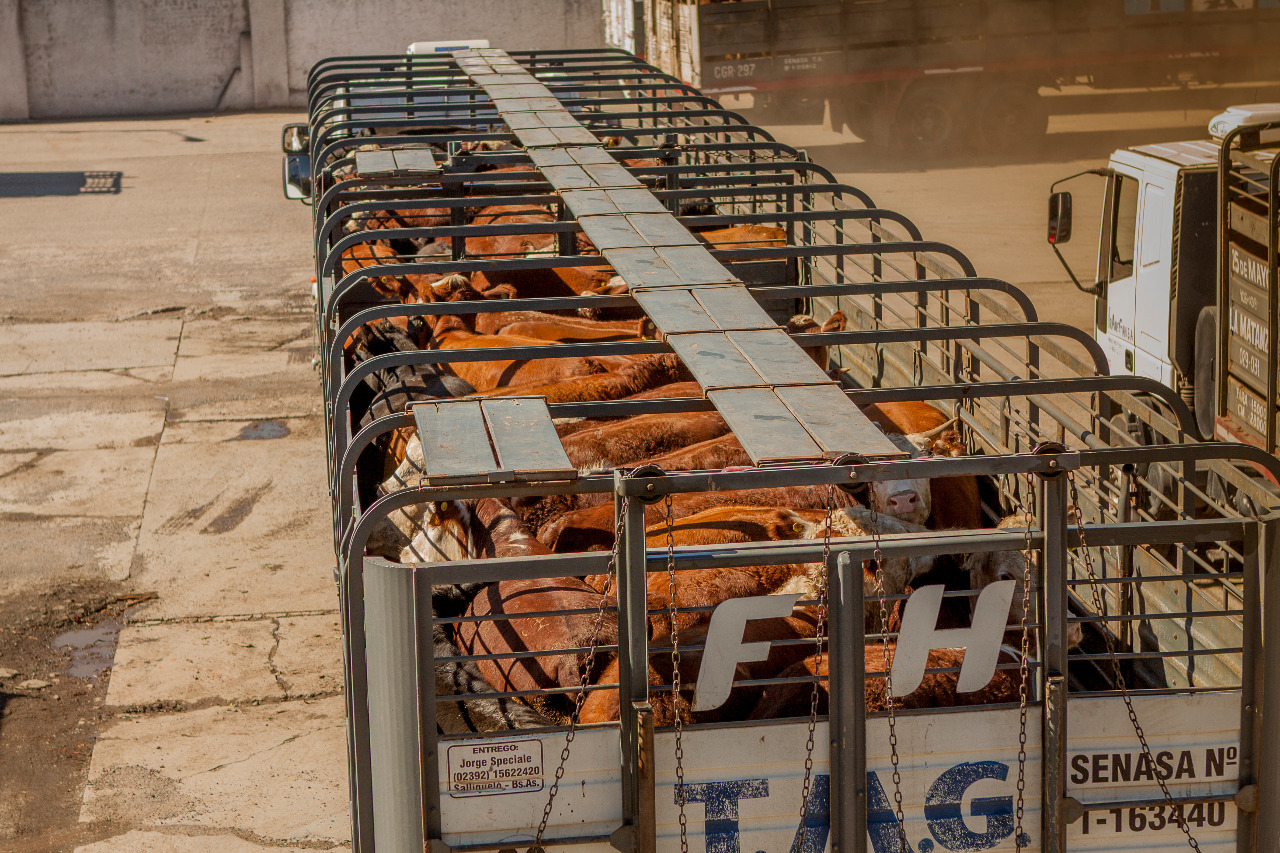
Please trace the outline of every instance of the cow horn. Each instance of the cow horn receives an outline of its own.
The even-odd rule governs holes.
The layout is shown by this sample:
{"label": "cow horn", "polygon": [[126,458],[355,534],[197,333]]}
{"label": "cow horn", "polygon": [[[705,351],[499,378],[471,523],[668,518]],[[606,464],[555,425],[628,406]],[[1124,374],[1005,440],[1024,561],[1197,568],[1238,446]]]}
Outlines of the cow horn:
{"label": "cow horn", "polygon": [[938,437],[948,430],[954,428],[959,423],[959,418],[955,417],[929,431],[918,434],[918,438],[923,441],[929,441]]}

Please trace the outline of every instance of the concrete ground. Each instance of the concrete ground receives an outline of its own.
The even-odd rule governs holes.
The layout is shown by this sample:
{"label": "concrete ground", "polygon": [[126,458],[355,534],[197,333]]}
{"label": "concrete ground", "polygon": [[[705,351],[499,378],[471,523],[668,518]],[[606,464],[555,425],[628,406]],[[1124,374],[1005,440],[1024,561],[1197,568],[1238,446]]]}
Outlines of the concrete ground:
{"label": "concrete ground", "polygon": [[[0,542],[0,811],[0,849],[105,853],[342,849],[349,842],[340,653],[318,384],[311,367],[310,211],[280,195],[279,126],[293,115],[256,114],[159,120],[0,126],[8,174],[0,174]],[[1154,114],[1129,120],[1082,118],[1058,125],[1038,152],[1006,157],[959,155],[925,167],[814,127],[776,127],[779,136],[919,223],[927,238],[946,240],[970,254],[981,273],[1025,285],[1045,316],[1088,327],[1092,303],[1070,288],[1043,239],[1045,199],[1051,180],[1098,164],[1118,145],[1200,135],[1208,115]],[[80,192],[86,172],[108,192]],[[1081,258],[1094,251],[1081,222]]]}
{"label": "concrete ground", "polygon": [[[92,748],[57,781],[40,776],[38,759],[25,771],[0,774],[0,848],[115,853],[158,850],[330,849],[347,846],[348,828],[340,651],[319,393],[312,358],[310,211],[280,194],[279,127],[297,116],[259,114],[160,120],[0,126],[8,180],[0,180],[0,306],[0,542],[0,596],[8,602],[31,600],[55,587],[74,603],[92,587],[134,604],[92,639],[113,653],[110,670],[75,679],[76,645],[43,662],[0,636],[0,667],[19,671],[2,682],[1,762],[19,769],[20,736],[35,722],[59,731],[60,709],[71,705],[79,724],[65,721],[67,741],[82,737]],[[106,173],[107,192],[78,192],[67,174]],[[54,809],[66,786],[74,809]],[[98,625],[92,611],[68,627]]]}

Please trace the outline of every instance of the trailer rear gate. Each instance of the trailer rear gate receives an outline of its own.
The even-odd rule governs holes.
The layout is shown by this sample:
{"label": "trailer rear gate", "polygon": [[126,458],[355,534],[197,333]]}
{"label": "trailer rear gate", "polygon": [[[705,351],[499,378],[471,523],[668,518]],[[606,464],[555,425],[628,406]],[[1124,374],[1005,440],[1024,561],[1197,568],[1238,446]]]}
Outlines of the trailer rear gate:
{"label": "trailer rear gate", "polygon": [[[1169,389],[1136,377],[1109,377],[1097,345],[1073,328],[1039,321],[1027,297],[1007,283],[981,278],[958,250],[921,237],[914,225],[698,93],[619,51],[510,52],[483,49],[430,57],[357,57],[322,61],[310,73],[308,148],[316,227],[317,311],[344,636],[355,850],[501,850],[527,846],[545,819],[544,846],[648,851],[673,848],[686,824],[690,847],[710,850],[897,850],[901,836],[913,850],[1180,848],[1186,827],[1204,849],[1259,849],[1259,840],[1280,837],[1280,732],[1260,710],[1280,701],[1280,664],[1262,657],[1263,623],[1262,578],[1275,572],[1277,521],[1271,498],[1236,466],[1280,472],[1280,462],[1251,447],[1195,444],[1193,416]],[[786,563],[823,565],[829,619],[830,715],[653,730],[653,709],[673,685],[649,685],[648,665],[672,653],[649,642],[646,573]],[[435,617],[431,588],[444,584],[605,574],[617,585],[617,641],[590,644],[618,655],[620,722],[573,731],[454,732],[460,702],[436,676],[440,666],[531,655],[526,651],[436,658],[435,630],[484,616]],[[1027,704],[867,714],[861,694],[886,677],[858,652],[876,604],[851,570],[878,553],[886,561],[912,555],[1024,551],[1037,600]],[[985,498],[989,519],[1030,512],[1030,527],[840,539],[646,550],[644,504],[671,494],[803,484],[844,487],[906,477],[978,474],[999,488]],[[551,404],[534,398],[432,401],[361,425],[361,379],[395,365],[675,351],[703,388],[704,397]],[[612,493],[620,532],[614,553],[402,564],[365,554],[370,532],[398,509],[466,497]],[[639,305],[662,333],[659,340],[499,349],[402,351],[349,365],[342,345],[364,323],[380,318]],[[723,415],[758,466],[747,471],[582,473],[571,468],[551,427],[553,419],[714,409]],[[378,298],[369,282],[390,275],[566,268],[608,264],[628,283],[627,294],[399,305]],[[904,460],[853,405],[898,399],[952,403],[973,456]],[[546,205],[556,221],[523,225],[519,233],[556,235],[552,253],[470,259],[465,239],[504,231],[467,220],[483,204]],[[425,452],[421,479],[381,496],[366,466],[379,435],[416,428]],[[851,329],[801,339],[831,347],[842,383],[831,383],[777,326],[796,307],[849,314]],[[786,229],[787,246],[705,247],[687,229],[765,223]],[[448,255],[420,256],[406,251],[344,275],[340,258],[352,246],[412,240],[447,243]],[[1250,494],[1270,515],[1243,519],[1205,491],[1207,472]],[[424,206],[447,211],[449,226],[386,229],[369,223]],[[1139,447],[1112,427],[1111,413],[1125,410],[1163,437],[1161,446]],[[579,689],[526,692],[575,704]],[[1068,625],[1083,627],[1085,643],[1068,654]],[[579,254],[576,233],[587,233],[600,254]],[[479,150],[478,142],[519,144],[516,150]],[[1150,749],[1136,739],[1129,704]]]}

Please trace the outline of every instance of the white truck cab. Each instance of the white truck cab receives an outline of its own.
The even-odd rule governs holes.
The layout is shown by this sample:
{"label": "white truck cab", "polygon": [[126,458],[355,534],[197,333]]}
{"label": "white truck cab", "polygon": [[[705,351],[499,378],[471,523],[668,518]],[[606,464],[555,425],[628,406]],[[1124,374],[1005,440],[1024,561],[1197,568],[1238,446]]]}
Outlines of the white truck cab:
{"label": "white truck cab", "polygon": [[1112,371],[1148,376],[1176,389],[1181,377],[1189,378],[1193,369],[1193,348],[1179,357],[1179,330],[1193,327],[1200,310],[1216,301],[1214,236],[1217,147],[1206,141],[1143,146],[1115,151],[1110,160],[1100,236],[1095,336],[1108,355]]}
{"label": "white truck cab", "polygon": [[1095,283],[1083,285],[1057,249],[1071,237],[1071,194],[1057,191],[1051,194],[1048,240],[1078,288],[1096,296],[1095,336],[1107,354],[1112,374],[1128,373],[1149,377],[1179,390],[1185,400],[1195,407],[1202,435],[1214,434],[1213,386],[1217,343],[1219,228],[1218,172],[1222,138],[1236,128],[1280,119],[1280,104],[1260,104],[1229,108],[1210,122],[1210,139],[1137,146],[1114,151],[1106,169],[1095,169],[1057,181],[1054,186],[1088,173],[1103,176],[1107,182],[1102,212]]}

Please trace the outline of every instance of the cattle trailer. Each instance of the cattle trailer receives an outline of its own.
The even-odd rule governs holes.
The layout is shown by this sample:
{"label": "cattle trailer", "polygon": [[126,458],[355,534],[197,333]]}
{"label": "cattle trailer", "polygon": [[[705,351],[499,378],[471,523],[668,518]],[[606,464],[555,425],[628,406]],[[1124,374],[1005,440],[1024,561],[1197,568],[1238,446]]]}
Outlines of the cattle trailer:
{"label": "cattle trailer", "polygon": [[[561,849],[566,850],[848,851],[1270,849],[1280,832],[1280,661],[1262,654],[1266,620],[1277,621],[1277,506],[1245,471],[1280,473],[1280,461],[1250,446],[1200,442],[1192,413],[1172,390],[1140,376],[1109,376],[1105,356],[1084,332],[1041,319],[1017,287],[979,275],[962,254],[691,88],[621,51],[508,52],[473,48],[445,55],[344,57],[319,62],[308,77],[309,123],[285,128],[286,179],[313,207],[316,259],[316,313],[343,632],[353,846],[357,851]],[[803,485],[843,492],[902,477],[979,477],[985,527],[854,538],[833,537],[725,545],[648,547],[645,508],[679,495]],[[614,503],[613,551],[401,563],[369,553],[370,537],[396,512],[470,498],[538,499],[551,495]],[[371,417],[365,379],[405,366],[434,369],[474,361],[677,354],[701,395],[563,403],[536,397],[436,399]],[[773,649],[806,644],[831,675],[821,691],[813,674],[733,680],[745,620],[777,614],[781,595],[733,599],[709,609],[649,603],[648,576],[769,565],[815,566],[817,598],[783,600],[821,613],[814,636],[775,641]],[[411,328],[437,315],[637,309],[657,331],[649,340],[388,352],[353,363],[343,346],[364,324],[395,317]],[[554,424],[573,419],[718,411],[754,463],[743,471],[579,470],[569,464]],[[607,265],[627,286],[621,293],[390,303],[373,286],[414,276],[515,273]],[[869,591],[867,569],[901,558],[1016,553],[1034,606],[1006,627],[1012,579],[978,590]],[[439,589],[605,575],[617,595],[586,611],[437,612]],[[944,404],[959,422],[968,456],[907,458],[873,429],[859,406],[905,400]],[[618,679],[462,695],[444,674],[493,661],[505,666],[555,655],[610,658]],[[521,619],[597,618],[587,646],[462,652],[435,641],[486,621],[511,634]],[[470,702],[510,709],[557,697],[574,711],[600,691],[616,696],[617,722],[471,731]],[[1017,679],[1018,701],[896,710],[884,697],[921,680],[953,677],[980,690],[997,678]],[[794,714],[656,726],[663,702],[718,708],[717,699],[796,689]],[[394,430],[415,433],[424,453],[421,468],[397,487],[386,487],[376,458]],[[704,245],[694,234],[748,223],[782,230],[786,245]],[[547,248],[472,257],[468,238],[537,235]],[[781,321],[796,311],[848,318],[845,330],[787,335]],[[1205,490],[1211,472],[1251,496],[1261,515],[1244,516]],[[472,222],[477,208],[541,208],[555,215],[516,225]],[[945,635],[935,624],[944,599],[974,599],[974,622]],[[652,635],[653,619],[709,618],[701,641]],[[958,666],[926,668],[932,647],[966,649]],[[1146,424],[1156,443],[1137,447],[1119,412]],[[439,210],[436,223],[402,227],[403,212]],[[817,371],[798,346],[826,348],[830,360]],[[877,666],[866,649],[896,649]],[[980,618],[988,599],[1001,619]]]}

